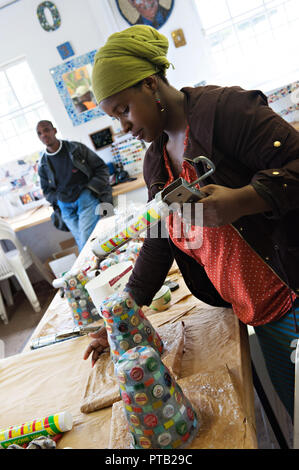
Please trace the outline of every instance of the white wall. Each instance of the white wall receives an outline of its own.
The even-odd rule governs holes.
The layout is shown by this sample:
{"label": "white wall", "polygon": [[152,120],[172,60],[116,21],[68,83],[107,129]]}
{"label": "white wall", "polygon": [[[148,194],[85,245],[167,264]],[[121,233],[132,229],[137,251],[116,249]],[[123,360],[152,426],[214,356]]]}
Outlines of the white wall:
{"label": "white wall", "polygon": [[[57,90],[51,75],[48,69],[64,63],[55,47],[67,41],[71,42],[75,55],[70,60],[102,46],[109,35],[115,32],[129,27],[116,8],[110,8],[114,5],[113,0],[54,0],[61,17],[61,25],[57,30],[48,32],[41,27],[35,11],[42,0],[21,0],[16,3],[0,10],[0,66],[21,57],[26,58],[34,75],[44,99],[56,123],[61,138],[80,141],[93,148],[88,134],[112,124],[111,119],[107,116],[100,117],[78,126],[73,126]],[[169,59],[175,66],[175,70],[169,69],[168,78],[174,86],[179,87],[195,84],[202,80],[209,80],[210,69],[198,15],[193,0],[176,0],[170,17],[160,31],[169,38]],[[72,235],[57,230],[49,223],[37,226],[35,230],[29,229],[19,233],[22,242],[30,246],[43,261],[55,251],[59,251],[59,242]],[[171,36],[171,31],[182,27],[188,44],[179,48],[175,48]],[[146,202],[147,191],[144,188],[127,196]],[[109,148],[97,153],[107,162],[111,160]]]}
{"label": "white wall", "polygon": [[[116,8],[111,8],[110,0],[54,0],[61,17],[61,25],[57,30],[48,32],[41,27],[35,11],[42,0],[20,0],[20,1],[0,10],[0,65],[20,57],[26,58],[36,79],[42,94],[58,127],[60,138],[78,140],[92,147],[88,134],[111,124],[111,119],[107,117],[100,117],[78,126],[73,126],[48,70],[64,62],[55,47],[69,40],[76,54],[71,59],[102,46],[109,35],[116,31],[129,27]],[[168,37],[170,43],[169,52],[169,59],[175,66],[175,70],[169,69],[168,77],[174,86],[180,87],[197,83],[202,80],[209,79],[211,71],[207,58],[207,54],[196,8],[193,0],[175,0],[174,8],[170,17],[160,31]],[[182,27],[188,44],[179,48],[175,48],[171,36],[171,31]],[[98,153],[106,162],[112,158],[108,149]]]}
{"label": "white wall", "polygon": [[[172,85],[178,88],[185,86],[192,86],[200,81],[209,79],[212,75],[212,66],[208,56],[209,52],[209,47],[204,38],[199,16],[193,0],[175,0],[173,9],[171,15],[159,31],[167,37],[169,41],[169,47],[168,58],[175,68],[170,67],[167,72],[167,76]],[[180,28],[183,29],[186,41],[186,45],[178,48],[175,47],[171,36],[171,32]],[[117,6],[112,2],[112,10],[118,30],[122,30],[130,26],[118,13]]]}

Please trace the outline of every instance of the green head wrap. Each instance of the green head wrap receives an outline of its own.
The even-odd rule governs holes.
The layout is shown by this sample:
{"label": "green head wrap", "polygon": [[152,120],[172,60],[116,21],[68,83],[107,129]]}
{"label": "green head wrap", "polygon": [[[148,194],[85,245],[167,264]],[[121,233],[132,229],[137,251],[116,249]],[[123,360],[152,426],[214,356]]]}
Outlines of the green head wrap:
{"label": "green head wrap", "polygon": [[135,25],[123,31],[112,34],[108,39],[105,45],[99,49],[95,57],[92,75],[92,83],[93,91],[98,102],[130,87],[147,77],[161,71],[164,73],[170,64],[166,56],[168,49],[168,39],[152,27],[143,25]]}

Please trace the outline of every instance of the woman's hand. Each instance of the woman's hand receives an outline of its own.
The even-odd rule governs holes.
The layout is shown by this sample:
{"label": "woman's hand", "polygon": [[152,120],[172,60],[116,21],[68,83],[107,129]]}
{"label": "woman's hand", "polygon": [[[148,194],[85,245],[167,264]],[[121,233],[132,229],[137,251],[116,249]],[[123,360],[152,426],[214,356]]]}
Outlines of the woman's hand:
{"label": "woman's hand", "polygon": [[218,185],[210,184],[199,189],[206,196],[198,202],[203,204],[203,226],[214,227],[229,224],[243,216],[268,211],[272,209],[268,204],[255,190],[251,184],[241,188],[234,189]]}
{"label": "woman's hand", "polygon": [[91,333],[89,333],[90,338],[91,337],[95,339],[91,342],[87,348],[84,353],[83,359],[86,360],[90,355],[92,352],[92,368],[100,355],[109,345],[107,337],[107,332],[105,327],[101,327],[99,331]]}

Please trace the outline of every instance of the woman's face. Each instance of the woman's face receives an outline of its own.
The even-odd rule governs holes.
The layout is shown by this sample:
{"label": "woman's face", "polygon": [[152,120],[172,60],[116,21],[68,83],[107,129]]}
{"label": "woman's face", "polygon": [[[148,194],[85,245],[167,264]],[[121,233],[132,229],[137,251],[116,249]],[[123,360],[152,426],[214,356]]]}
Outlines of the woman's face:
{"label": "woman's face", "polygon": [[140,87],[131,87],[112,96],[103,100],[100,105],[104,112],[111,117],[115,117],[120,121],[122,128],[125,133],[130,132],[135,138],[151,142],[163,132],[164,127],[161,112],[157,104],[153,90],[144,82]]}

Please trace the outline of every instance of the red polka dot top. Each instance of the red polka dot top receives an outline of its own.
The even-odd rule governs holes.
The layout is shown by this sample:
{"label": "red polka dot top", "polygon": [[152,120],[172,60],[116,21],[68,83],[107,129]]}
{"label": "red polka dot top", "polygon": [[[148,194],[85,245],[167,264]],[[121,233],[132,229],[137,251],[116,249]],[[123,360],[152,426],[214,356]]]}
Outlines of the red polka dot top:
{"label": "red polka dot top", "polygon": [[[216,227],[184,226],[184,221],[177,212],[167,216],[166,225],[170,237],[176,246],[203,266],[208,277],[223,299],[231,304],[234,312],[243,323],[255,326],[261,325],[280,319],[292,306],[290,291],[270,268],[242,238],[232,225]],[[198,178],[195,168],[184,159],[180,176],[190,183]],[[171,183],[174,179],[165,144],[164,149],[164,159],[169,178],[165,186]]]}

